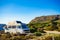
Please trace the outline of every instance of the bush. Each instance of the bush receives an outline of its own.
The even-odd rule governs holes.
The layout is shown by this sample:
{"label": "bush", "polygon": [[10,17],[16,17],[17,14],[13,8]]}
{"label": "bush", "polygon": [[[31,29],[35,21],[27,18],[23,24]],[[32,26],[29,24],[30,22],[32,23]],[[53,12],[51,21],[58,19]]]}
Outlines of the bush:
{"label": "bush", "polygon": [[32,33],[36,32],[36,29],[34,28],[30,28],[30,32]]}
{"label": "bush", "polygon": [[35,32],[34,34],[37,36],[41,36],[42,35],[41,32]]}

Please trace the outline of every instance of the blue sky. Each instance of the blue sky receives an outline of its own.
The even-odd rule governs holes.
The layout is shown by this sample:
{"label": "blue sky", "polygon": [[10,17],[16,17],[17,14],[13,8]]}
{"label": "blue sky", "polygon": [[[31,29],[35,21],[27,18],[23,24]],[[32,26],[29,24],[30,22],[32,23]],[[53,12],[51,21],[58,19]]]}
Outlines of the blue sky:
{"label": "blue sky", "polygon": [[53,15],[59,15],[60,13],[60,0],[0,0],[0,23],[6,23],[10,21],[18,20],[24,22],[24,23],[28,23],[33,19],[36,17],[40,16]]}

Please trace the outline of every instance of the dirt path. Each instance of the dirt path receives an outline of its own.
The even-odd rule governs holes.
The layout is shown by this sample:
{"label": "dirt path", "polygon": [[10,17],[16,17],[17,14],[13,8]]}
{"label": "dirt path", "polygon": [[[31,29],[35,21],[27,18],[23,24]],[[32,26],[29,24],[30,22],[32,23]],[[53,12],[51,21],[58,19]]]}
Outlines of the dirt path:
{"label": "dirt path", "polygon": [[60,32],[56,31],[44,31],[47,33],[51,33],[60,34]]}

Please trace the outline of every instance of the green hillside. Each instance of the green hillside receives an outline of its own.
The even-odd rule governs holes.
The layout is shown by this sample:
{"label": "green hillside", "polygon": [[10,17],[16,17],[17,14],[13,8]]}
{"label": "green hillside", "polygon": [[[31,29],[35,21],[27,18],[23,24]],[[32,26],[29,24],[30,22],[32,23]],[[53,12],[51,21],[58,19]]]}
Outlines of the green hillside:
{"label": "green hillside", "polygon": [[31,21],[28,25],[30,28],[31,29],[38,31],[43,30],[56,31],[60,31],[60,15],[52,15],[48,16],[45,16],[37,17]]}

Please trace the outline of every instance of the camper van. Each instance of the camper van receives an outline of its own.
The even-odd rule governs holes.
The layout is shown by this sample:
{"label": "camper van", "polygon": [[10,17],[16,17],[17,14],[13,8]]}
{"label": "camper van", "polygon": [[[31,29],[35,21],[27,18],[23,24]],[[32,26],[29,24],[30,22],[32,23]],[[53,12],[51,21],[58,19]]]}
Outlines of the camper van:
{"label": "camper van", "polygon": [[13,21],[15,22],[10,22],[7,24],[8,25],[4,27],[5,34],[6,33],[11,33],[15,34],[19,33],[22,34],[26,34],[30,33],[30,31],[27,25],[19,21]]}

